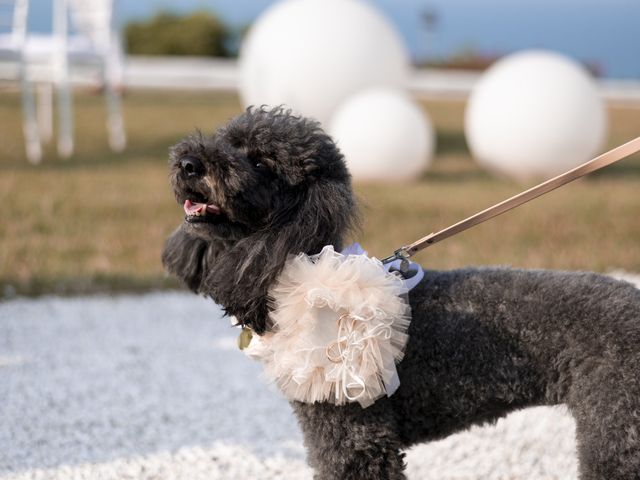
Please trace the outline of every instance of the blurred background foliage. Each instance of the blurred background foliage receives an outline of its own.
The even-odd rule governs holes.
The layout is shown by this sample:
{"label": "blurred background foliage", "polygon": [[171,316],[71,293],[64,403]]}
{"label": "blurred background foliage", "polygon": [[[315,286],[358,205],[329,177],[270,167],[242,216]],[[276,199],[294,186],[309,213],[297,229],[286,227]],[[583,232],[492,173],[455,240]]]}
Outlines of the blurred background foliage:
{"label": "blurred background foliage", "polygon": [[161,12],[147,20],[131,22],[126,25],[124,32],[128,53],[138,55],[178,55],[228,57],[237,54],[237,32],[220,20],[218,16],[209,11],[200,10],[186,15],[180,15],[168,12]]}

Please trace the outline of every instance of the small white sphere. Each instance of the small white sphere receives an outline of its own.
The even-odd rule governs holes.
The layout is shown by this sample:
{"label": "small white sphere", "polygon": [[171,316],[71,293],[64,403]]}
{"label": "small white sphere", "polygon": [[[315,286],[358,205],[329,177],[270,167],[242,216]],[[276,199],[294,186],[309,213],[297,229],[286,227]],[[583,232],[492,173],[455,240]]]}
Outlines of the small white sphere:
{"label": "small white sphere", "polygon": [[409,70],[409,56],[403,43],[391,24],[371,6],[359,0],[285,0],[268,9],[255,23],[242,46],[239,61],[240,78],[239,85],[241,98],[245,106],[266,104],[273,106],[283,104],[306,116],[313,117],[323,123],[327,122],[335,109],[346,97],[368,87],[377,86],[402,87],[406,84]]}
{"label": "small white sphere", "polygon": [[559,54],[543,51],[527,51],[508,56],[495,64],[485,73],[472,91],[465,114],[465,128],[466,138],[472,153],[478,162],[490,169],[520,180],[536,177],[550,177],[564,172],[592,158],[603,146],[607,131],[607,120],[605,106],[594,81],[586,70],[575,62]]}
{"label": "small white sphere", "polygon": [[415,178],[428,167],[434,152],[435,138],[433,127],[428,117],[404,92],[392,89],[373,88],[359,93],[349,98],[337,110],[330,123],[329,131],[344,155],[349,169],[355,180],[372,181],[399,181]]}

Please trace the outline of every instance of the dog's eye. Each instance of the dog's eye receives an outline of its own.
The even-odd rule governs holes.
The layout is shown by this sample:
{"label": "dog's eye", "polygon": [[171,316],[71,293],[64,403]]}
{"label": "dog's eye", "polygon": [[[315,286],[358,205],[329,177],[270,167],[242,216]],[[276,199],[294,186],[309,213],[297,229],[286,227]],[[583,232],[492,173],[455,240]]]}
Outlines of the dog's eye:
{"label": "dog's eye", "polygon": [[262,173],[266,173],[270,170],[268,166],[269,162],[257,155],[253,156],[254,155],[249,155],[246,157],[248,162],[252,166],[254,170]]}

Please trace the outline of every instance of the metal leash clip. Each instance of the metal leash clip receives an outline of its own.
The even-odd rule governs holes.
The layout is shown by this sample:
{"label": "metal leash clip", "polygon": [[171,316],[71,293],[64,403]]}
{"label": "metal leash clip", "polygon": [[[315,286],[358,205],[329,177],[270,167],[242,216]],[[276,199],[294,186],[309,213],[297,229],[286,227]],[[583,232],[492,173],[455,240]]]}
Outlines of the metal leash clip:
{"label": "metal leash clip", "polygon": [[400,262],[399,268],[391,267],[388,271],[399,271],[404,278],[411,278],[415,274],[410,267],[412,263],[408,260],[410,255],[408,252],[406,247],[402,247],[396,250],[395,250],[393,254],[381,260],[382,264],[385,265],[399,260]]}

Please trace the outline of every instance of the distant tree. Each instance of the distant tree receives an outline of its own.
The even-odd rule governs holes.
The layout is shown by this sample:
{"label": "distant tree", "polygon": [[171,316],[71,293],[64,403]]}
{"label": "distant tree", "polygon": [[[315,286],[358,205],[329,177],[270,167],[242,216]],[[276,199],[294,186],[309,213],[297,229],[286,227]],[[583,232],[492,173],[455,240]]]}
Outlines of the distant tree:
{"label": "distant tree", "polygon": [[231,37],[230,29],[215,15],[207,11],[198,11],[187,16],[180,16],[172,13],[164,12],[159,13],[149,20],[129,23],[125,29],[125,35],[128,53],[144,55],[185,55],[208,56],[229,56],[228,44]]}
{"label": "distant tree", "polygon": [[[500,53],[488,53],[480,51],[472,46],[467,46],[446,57],[421,62],[416,65],[419,67],[430,67],[435,68],[469,70],[483,71],[502,58],[506,54]],[[595,77],[602,77],[604,72],[602,65],[596,61],[588,61],[582,61],[582,65]]]}

